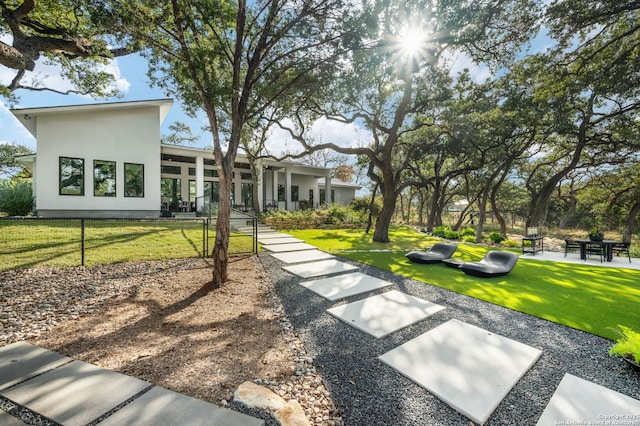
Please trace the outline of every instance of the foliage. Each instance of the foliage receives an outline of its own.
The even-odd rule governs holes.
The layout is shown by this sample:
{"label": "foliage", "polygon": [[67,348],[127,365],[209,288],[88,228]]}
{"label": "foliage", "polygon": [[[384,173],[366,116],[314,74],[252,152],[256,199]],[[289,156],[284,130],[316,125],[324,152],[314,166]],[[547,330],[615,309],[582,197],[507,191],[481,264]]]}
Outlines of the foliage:
{"label": "foliage", "polygon": [[447,231],[446,230],[444,238],[451,240],[456,240],[460,238],[460,236],[458,232],[451,230]]}
{"label": "foliage", "polygon": [[476,239],[475,235],[465,235],[462,239],[461,241],[465,243],[476,243]]}
{"label": "foliage", "polygon": [[367,214],[370,212],[374,218],[378,216],[382,207],[382,200],[378,197],[375,199],[373,204],[371,204],[371,196],[359,196],[361,197],[356,197],[350,202],[350,206],[353,210]]}
{"label": "foliage", "polygon": [[589,230],[588,237],[592,240],[602,240],[604,237],[604,233],[598,228],[593,227],[590,231]]}
{"label": "foliage", "polygon": [[460,235],[461,237],[468,236],[474,236],[475,238],[476,231],[475,229],[470,227],[466,227],[460,231]]}
{"label": "foliage", "polygon": [[[435,227],[432,233],[433,236],[442,238],[446,238],[447,232],[451,232],[451,227],[449,226],[437,226],[439,227]],[[475,230],[474,233],[475,235]]]}
{"label": "foliage", "polygon": [[635,362],[635,363],[640,365],[640,332],[633,331],[632,329],[623,325],[619,325],[620,334],[622,335],[610,349],[609,354],[613,356],[626,357],[632,358]]}
{"label": "foliage", "polygon": [[515,248],[519,246],[520,245],[517,241],[509,239],[505,239],[502,243],[502,245],[506,248]]}
{"label": "foliage", "polygon": [[[38,90],[49,90],[65,94],[73,92],[103,97],[118,95],[118,90],[113,84],[114,76],[105,69],[110,58],[127,54],[136,50],[136,46],[132,44],[114,45],[115,28],[112,24],[115,17],[96,2],[85,0],[40,0],[38,1],[0,1],[0,49],[0,64],[10,70],[13,74],[9,84],[4,85],[0,84],[0,96],[5,96],[15,102],[13,92],[19,89]],[[66,92],[60,92],[54,88],[43,86],[38,75],[34,73],[30,81],[25,82],[28,71],[36,71],[36,62],[42,56],[46,57],[46,62],[60,67],[61,72],[60,77],[70,83],[74,88]],[[7,39],[12,40],[11,45],[6,43]]]}
{"label": "foliage", "polygon": [[34,201],[31,183],[26,181],[20,181],[0,180],[0,211],[4,211],[8,216],[24,216],[32,212]]}
{"label": "foliage", "polygon": [[490,232],[489,237],[490,241],[496,244],[500,243],[505,240],[505,236],[502,233],[493,231],[494,232]]}
{"label": "foliage", "polygon": [[30,177],[30,175],[21,164],[16,161],[15,157],[23,155],[27,155],[32,153],[30,149],[25,146],[17,144],[0,144],[0,176],[5,175],[13,177],[17,176],[24,177]]}

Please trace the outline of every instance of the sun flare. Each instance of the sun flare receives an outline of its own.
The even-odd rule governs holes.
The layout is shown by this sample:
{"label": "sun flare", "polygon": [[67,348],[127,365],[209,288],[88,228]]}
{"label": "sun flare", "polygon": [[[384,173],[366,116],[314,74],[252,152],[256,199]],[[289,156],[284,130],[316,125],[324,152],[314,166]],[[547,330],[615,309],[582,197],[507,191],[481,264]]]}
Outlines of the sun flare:
{"label": "sun flare", "polygon": [[404,33],[406,34],[401,35],[399,39],[399,43],[402,51],[406,54],[410,56],[415,56],[419,54],[425,47],[427,39],[426,35],[422,32],[417,30],[410,29]]}

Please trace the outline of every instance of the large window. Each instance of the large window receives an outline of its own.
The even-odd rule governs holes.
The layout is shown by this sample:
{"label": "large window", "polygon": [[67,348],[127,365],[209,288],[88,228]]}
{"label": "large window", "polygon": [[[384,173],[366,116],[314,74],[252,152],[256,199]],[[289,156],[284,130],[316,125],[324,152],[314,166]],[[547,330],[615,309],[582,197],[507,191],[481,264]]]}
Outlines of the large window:
{"label": "large window", "polygon": [[205,200],[208,195],[210,201],[217,202],[219,201],[219,182],[217,182],[205,181],[204,184]]}
{"label": "large window", "polygon": [[144,197],[144,164],[124,163],[124,197]]}
{"label": "large window", "polygon": [[79,158],[59,157],[59,183],[60,187],[59,190],[60,195],[71,195],[84,196],[84,159]]}
{"label": "large window", "polygon": [[253,206],[253,184],[246,183],[242,183],[241,186],[241,193],[242,205],[243,203],[246,207]]}
{"label": "large window", "polygon": [[278,185],[278,201],[286,201],[285,192],[285,185],[279,184]]}
{"label": "large window", "polygon": [[94,196],[101,197],[116,197],[116,162],[114,161],[94,160],[93,164],[94,174]]}
{"label": "large window", "polygon": [[171,174],[180,175],[181,173],[181,166],[176,166],[162,165],[161,168],[161,173],[164,174]]}
{"label": "large window", "polygon": [[291,201],[296,202],[300,201],[299,200],[299,187],[297,186],[291,186]]}

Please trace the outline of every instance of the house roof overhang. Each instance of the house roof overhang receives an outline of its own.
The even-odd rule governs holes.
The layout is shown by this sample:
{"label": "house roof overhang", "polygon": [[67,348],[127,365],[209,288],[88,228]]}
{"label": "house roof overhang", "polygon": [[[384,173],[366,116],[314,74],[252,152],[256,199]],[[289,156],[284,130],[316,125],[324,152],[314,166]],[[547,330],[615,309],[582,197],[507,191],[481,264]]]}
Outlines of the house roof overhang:
{"label": "house roof overhang", "polygon": [[101,103],[77,105],[59,106],[30,108],[15,108],[10,110],[21,123],[33,136],[37,138],[37,118],[41,116],[93,111],[101,111],[118,109],[120,110],[151,107],[159,108],[160,118],[160,124],[164,121],[173,103],[173,99],[158,99],[154,100]]}

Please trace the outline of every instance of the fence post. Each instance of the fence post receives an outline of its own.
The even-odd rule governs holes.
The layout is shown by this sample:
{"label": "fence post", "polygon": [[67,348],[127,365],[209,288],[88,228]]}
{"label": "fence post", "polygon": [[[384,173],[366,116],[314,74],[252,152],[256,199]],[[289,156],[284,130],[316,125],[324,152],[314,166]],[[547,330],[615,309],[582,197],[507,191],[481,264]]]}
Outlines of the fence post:
{"label": "fence post", "polygon": [[85,267],[85,219],[81,219],[81,265]]}
{"label": "fence post", "polygon": [[258,228],[257,224],[258,222],[257,217],[253,217],[253,253],[256,254],[258,253],[258,242],[257,240],[258,236]]}

